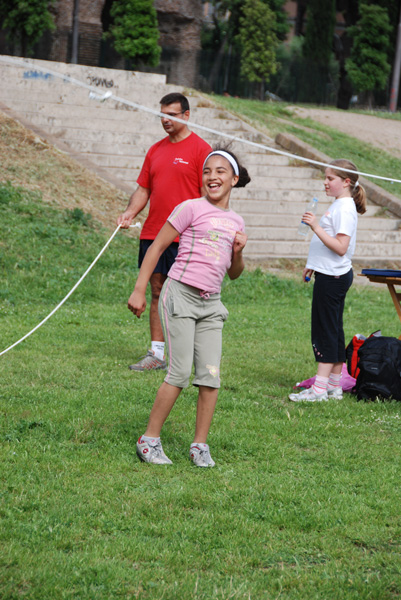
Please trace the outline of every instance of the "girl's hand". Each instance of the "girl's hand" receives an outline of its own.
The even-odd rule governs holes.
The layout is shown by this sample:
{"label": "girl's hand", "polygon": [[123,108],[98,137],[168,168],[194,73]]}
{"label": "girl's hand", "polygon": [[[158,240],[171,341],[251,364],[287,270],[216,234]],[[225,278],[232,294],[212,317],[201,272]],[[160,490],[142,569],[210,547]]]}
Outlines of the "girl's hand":
{"label": "girl's hand", "polygon": [[[315,270],[309,269],[305,267],[303,271],[302,277],[304,282],[309,281],[311,278]],[[306,279],[307,278],[309,279]]]}
{"label": "girl's hand", "polygon": [[133,313],[135,315],[139,318],[146,308],[146,299],[145,294],[134,290],[131,295],[128,301],[128,307]]}
{"label": "girl's hand", "polygon": [[319,224],[319,220],[316,215],[315,215],[311,212],[307,212],[303,214],[302,219],[303,222],[310,226],[310,228],[314,231],[318,225]]}
{"label": "girl's hand", "polygon": [[235,236],[233,244],[233,253],[236,254],[241,253],[247,242],[247,235],[243,232],[237,231],[235,235]]}

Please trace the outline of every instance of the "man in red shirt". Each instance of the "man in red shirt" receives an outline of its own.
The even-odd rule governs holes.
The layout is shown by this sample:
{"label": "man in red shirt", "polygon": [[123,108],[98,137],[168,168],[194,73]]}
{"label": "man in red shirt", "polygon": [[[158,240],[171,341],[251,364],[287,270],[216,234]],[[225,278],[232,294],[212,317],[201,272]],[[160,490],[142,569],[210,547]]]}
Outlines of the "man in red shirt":
{"label": "man in red shirt", "polygon": [[[180,93],[171,93],[161,98],[161,112],[165,115],[161,119],[162,126],[168,135],[149,149],[137,181],[138,186],[130,198],[127,208],[116,222],[123,228],[128,228],[133,220],[145,207],[149,199],[149,213],[141,232],[138,265],[140,267],[146,252],[175,206],[186,200],[202,196],[202,171],[205,158],[212,150],[208,144],[188,128],[187,124],[172,120],[168,117],[176,117],[187,122],[190,115],[188,99]],[[128,368],[137,371],[143,371],[153,369],[166,369],[163,332],[158,313],[158,303],[160,292],[168,272],[176,257],[178,248],[178,237],[162,255],[150,280],[151,289],[150,320],[151,346],[146,355]]]}

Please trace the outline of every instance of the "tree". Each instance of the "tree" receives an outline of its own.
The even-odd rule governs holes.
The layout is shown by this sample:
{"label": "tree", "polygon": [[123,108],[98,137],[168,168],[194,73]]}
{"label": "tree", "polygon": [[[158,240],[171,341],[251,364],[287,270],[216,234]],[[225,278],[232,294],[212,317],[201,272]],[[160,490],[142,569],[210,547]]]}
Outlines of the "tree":
{"label": "tree", "polygon": [[0,22],[2,22],[1,28],[7,30],[7,39],[12,46],[20,45],[22,57],[31,53],[34,45],[38,42],[46,30],[53,30],[55,27],[52,16],[49,10],[52,0],[21,0],[0,0]]}
{"label": "tree", "polygon": [[113,21],[109,31],[106,35],[111,37],[116,51],[122,56],[136,63],[140,61],[153,66],[157,66],[160,59],[161,49],[158,44],[159,34],[156,11],[154,8],[152,0],[115,0],[112,5],[110,12],[111,17]]}
{"label": "tree", "polygon": [[335,24],[335,0],[309,0],[307,7],[307,21],[305,37],[303,48],[304,56],[319,65],[328,66],[332,55],[334,28]]}
{"label": "tree", "polygon": [[348,29],[348,33],[354,39],[350,57],[346,62],[346,67],[350,80],[358,93],[367,93],[369,107],[372,107],[373,95],[374,90],[383,90],[386,86],[391,67],[388,61],[389,39],[392,29],[386,9],[377,5],[360,5],[360,18],[356,25]]}
{"label": "tree", "polygon": [[286,0],[269,0],[265,1],[273,12],[275,16],[275,23],[274,30],[278,40],[281,41],[285,41],[286,38],[289,31],[288,16],[284,8]]}
{"label": "tree", "polygon": [[275,17],[273,12],[263,0],[245,0],[243,8],[243,14],[239,19],[240,30],[238,36],[242,47],[240,69],[241,75],[245,77],[251,82],[260,82],[260,98],[264,100],[264,83],[269,81],[271,75],[275,74],[277,70],[276,49],[278,42],[275,32]]}
{"label": "tree", "polygon": [[[240,27],[240,19],[244,14],[244,10],[246,3],[244,0],[214,0],[220,11],[229,14],[228,24],[229,36],[233,38],[238,35]],[[276,36],[280,41],[284,41],[289,30],[287,14],[284,9],[285,0],[260,0],[260,2],[270,8],[274,15],[274,25],[273,29]]]}

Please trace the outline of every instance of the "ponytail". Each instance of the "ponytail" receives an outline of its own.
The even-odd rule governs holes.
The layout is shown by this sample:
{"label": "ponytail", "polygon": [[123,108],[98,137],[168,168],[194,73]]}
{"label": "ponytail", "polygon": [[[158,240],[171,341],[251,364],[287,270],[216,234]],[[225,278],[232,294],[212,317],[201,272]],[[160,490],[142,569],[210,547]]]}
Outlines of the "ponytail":
{"label": "ponytail", "polygon": [[[355,203],[356,209],[359,214],[364,214],[366,211],[367,198],[365,189],[363,187],[359,182],[359,176],[355,172],[357,169],[355,165],[351,161],[344,159],[336,159],[330,163],[330,167],[335,173],[338,176],[342,179],[350,179],[350,189],[351,195]],[[339,166],[341,170],[334,169]]]}
{"label": "ponytail", "polygon": [[359,184],[358,186],[353,189],[351,193],[355,203],[357,211],[360,214],[364,214],[366,211],[366,199],[367,201],[365,189]]}

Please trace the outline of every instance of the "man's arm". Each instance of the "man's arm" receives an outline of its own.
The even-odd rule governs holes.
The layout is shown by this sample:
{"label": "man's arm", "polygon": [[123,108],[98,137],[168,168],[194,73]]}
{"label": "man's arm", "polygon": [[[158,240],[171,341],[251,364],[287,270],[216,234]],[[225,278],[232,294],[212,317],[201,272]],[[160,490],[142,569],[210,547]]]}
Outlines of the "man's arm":
{"label": "man's arm", "polygon": [[139,185],[131,196],[127,207],[124,213],[119,216],[117,220],[117,224],[122,226],[120,228],[129,228],[132,221],[145,207],[149,199],[150,195],[150,190]]}

